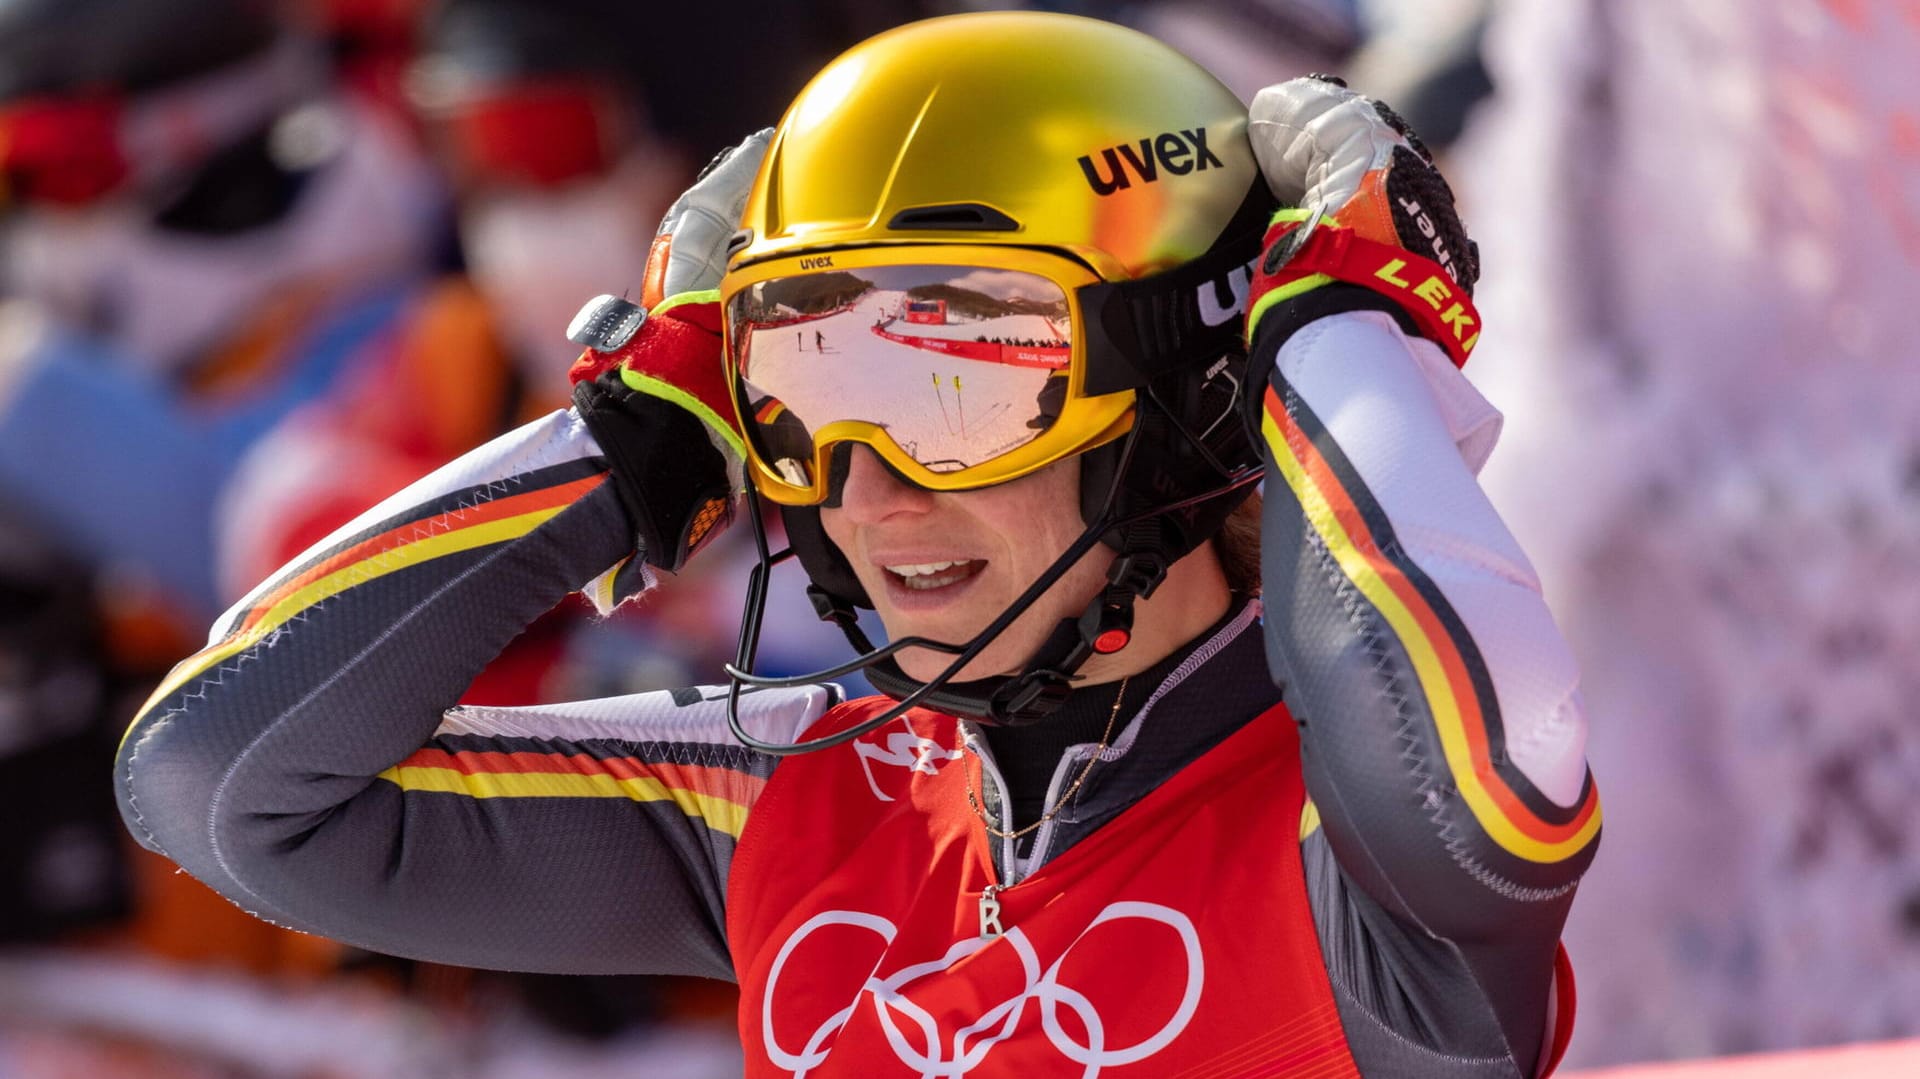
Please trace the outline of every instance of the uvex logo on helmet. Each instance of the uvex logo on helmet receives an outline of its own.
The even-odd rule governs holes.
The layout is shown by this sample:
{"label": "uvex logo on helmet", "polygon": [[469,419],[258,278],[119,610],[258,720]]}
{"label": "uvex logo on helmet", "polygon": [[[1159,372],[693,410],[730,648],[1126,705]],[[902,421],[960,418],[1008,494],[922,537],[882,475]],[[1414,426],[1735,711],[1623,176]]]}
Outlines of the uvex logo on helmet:
{"label": "uvex logo on helmet", "polygon": [[1103,197],[1130,187],[1134,175],[1143,183],[1156,182],[1161,170],[1173,175],[1182,175],[1225,165],[1207,146],[1207,131],[1201,129],[1169,131],[1141,139],[1136,143],[1123,143],[1100,151],[1105,173],[1090,154],[1079,157],[1078,162],[1093,191]]}

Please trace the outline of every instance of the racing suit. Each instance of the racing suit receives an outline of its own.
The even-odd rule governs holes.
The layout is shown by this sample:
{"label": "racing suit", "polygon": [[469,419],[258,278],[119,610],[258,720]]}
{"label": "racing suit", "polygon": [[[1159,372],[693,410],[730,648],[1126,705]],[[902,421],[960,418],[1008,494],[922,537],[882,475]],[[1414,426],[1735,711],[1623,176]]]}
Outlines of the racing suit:
{"label": "racing suit", "polygon": [[[558,972],[664,972],[739,980],[748,1074],[1042,1074],[1525,1077],[1547,1072],[1568,1034],[1572,999],[1558,933],[1600,830],[1574,670],[1526,562],[1473,479],[1497,433],[1498,416],[1439,352],[1377,313],[1345,313],[1255,346],[1277,352],[1265,410],[1264,602],[1242,599],[1219,625],[1132,681],[1111,746],[1028,846],[991,838],[971,802],[1009,831],[1030,791],[1008,790],[988,737],[973,724],[922,712],[835,749],[784,760],[747,750],[727,735],[724,689],[703,688],[526,708],[454,707],[467,682],[534,617],[627,557],[632,538],[599,449],[571,411],[530,423],[416,482],[278,571],[215,624],[208,648],[176,669],[135,720],[116,763],[120,805],[133,834],[261,917],[370,948],[443,962]],[[743,695],[741,720],[762,739],[789,740],[854,722],[875,708],[824,685]],[[1041,804],[1052,806],[1097,749],[1080,743],[1060,754]],[[1104,715],[1113,692],[1096,686],[1082,696]]]}

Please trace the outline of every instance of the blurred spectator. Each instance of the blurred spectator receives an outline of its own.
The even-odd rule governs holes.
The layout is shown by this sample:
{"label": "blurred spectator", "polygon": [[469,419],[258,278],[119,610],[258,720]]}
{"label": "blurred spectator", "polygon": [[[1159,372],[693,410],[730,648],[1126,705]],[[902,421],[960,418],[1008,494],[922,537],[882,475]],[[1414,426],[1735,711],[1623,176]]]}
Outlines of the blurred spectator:
{"label": "blurred spectator", "polygon": [[94,614],[86,574],[0,513],[0,819],[10,823],[0,835],[0,945],[37,941],[124,915],[128,896],[121,857],[122,825],[101,777],[102,764],[112,758],[114,725],[125,722],[125,711],[117,711],[116,675],[104,659],[105,637]]}
{"label": "blurred spectator", "polygon": [[1500,93],[1456,149],[1457,174],[1490,268],[1479,297],[1489,330],[1473,361],[1478,380],[1507,412],[1507,437],[1484,477],[1534,559],[1585,671],[1593,769],[1607,791],[1606,838],[1567,930],[1582,1003],[1570,1063],[1658,1059],[1908,1036],[1920,1030],[1920,843],[1913,838],[1920,744],[1912,714],[1920,685],[1920,384],[1912,372],[1911,311],[1920,264],[1920,25],[1910,4],[1590,1],[1501,7],[1487,51]]}
{"label": "blurred spectator", "polygon": [[239,0],[185,0],[160,6],[113,0],[13,0],[0,6],[0,114],[9,196],[0,257],[9,303],[0,318],[0,499],[44,529],[64,551],[95,566],[134,567],[159,582],[198,622],[218,607],[211,510],[241,453],[292,408],[323,391],[377,344],[441,228],[435,183],[409,142],[381,118],[332,90],[323,57],[260,4]]}
{"label": "blurred spectator", "polygon": [[433,7],[425,23],[424,50],[407,81],[427,122],[430,143],[453,178],[459,205],[459,233],[469,276],[497,319],[505,344],[537,398],[564,405],[568,390],[566,370],[577,348],[565,340],[565,328],[584,302],[598,294],[637,286],[660,215],[693,177],[697,155],[653,131],[648,91],[637,76],[649,66],[641,6],[601,0],[448,0]]}
{"label": "blurred spectator", "polygon": [[291,5],[307,24],[311,25],[326,44],[341,82],[349,89],[403,117],[411,118],[405,92],[405,76],[415,57],[421,12],[431,0],[280,0]]}
{"label": "blurred spectator", "polygon": [[[159,673],[188,647],[181,628],[216,609],[212,511],[239,454],[284,414],[337,378],[390,318],[397,280],[414,271],[438,226],[434,180],[407,140],[331,90],[324,58],[264,5],[243,0],[180,0],[164,5],[106,0],[6,0],[0,13],[0,355],[0,521],[9,533],[7,632],[0,643],[10,737],[0,749],[0,811],[15,825],[0,861],[25,910],[10,936],[38,935],[120,911],[118,841],[99,812],[100,776],[142,677]],[[174,886],[172,873],[145,859],[139,933],[173,954],[218,952],[262,967],[283,962],[282,934],[249,926],[216,941],[217,918],[231,909],[210,894]]]}
{"label": "blurred spectator", "polygon": [[[470,276],[500,318],[507,341],[531,366],[537,384],[557,395],[566,390],[564,329],[586,298],[637,282],[661,212],[704,162],[751,131],[771,126],[805,79],[848,44],[918,14],[920,4],[902,1],[820,0],[784,5],[777,20],[750,4],[643,5],[621,0],[443,0],[428,12],[423,53],[409,82],[440,157],[450,170],[460,197],[460,236]],[[713,67],[722,52],[729,71],[748,75],[721,76]]]}

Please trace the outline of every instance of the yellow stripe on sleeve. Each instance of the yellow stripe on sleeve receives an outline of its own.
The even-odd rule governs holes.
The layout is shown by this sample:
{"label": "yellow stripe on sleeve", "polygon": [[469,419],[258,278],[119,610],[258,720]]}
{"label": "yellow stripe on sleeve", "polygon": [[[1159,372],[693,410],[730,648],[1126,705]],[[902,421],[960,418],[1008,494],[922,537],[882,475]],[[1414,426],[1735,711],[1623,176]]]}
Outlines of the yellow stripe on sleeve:
{"label": "yellow stripe on sleeve", "polygon": [[748,807],[726,799],[668,785],[653,776],[619,777],[604,773],[553,772],[471,773],[456,769],[400,765],[386,769],[377,776],[407,791],[451,793],[477,798],[616,798],[639,802],[672,801],[683,813],[737,839],[746,822]]}
{"label": "yellow stripe on sleeve", "polygon": [[1309,523],[1348,578],[1386,620],[1414,666],[1427,706],[1434,718],[1450,773],[1477,822],[1490,838],[1509,853],[1532,862],[1550,864],[1567,860],[1587,845],[1600,828],[1601,820],[1597,806],[1581,828],[1560,842],[1541,841],[1524,833],[1498,806],[1473,763],[1464,728],[1465,719],[1433,643],[1366,553],[1357,547],[1286,438],[1271,412],[1263,410],[1262,430],[1285,481],[1303,509]]}
{"label": "yellow stripe on sleeve", "polygon": [[[343,568],[318,579],[280,601],[251,627],[181,661],[139,709],[141,719],[159,702],[196,677],[252,645],[314,605],[341,592],[399,570],[419,565],[437,558],[511,540],[529,532],[568,507],[561,505],[439,533]],[[137,718],[127,734],[140,724]]]}

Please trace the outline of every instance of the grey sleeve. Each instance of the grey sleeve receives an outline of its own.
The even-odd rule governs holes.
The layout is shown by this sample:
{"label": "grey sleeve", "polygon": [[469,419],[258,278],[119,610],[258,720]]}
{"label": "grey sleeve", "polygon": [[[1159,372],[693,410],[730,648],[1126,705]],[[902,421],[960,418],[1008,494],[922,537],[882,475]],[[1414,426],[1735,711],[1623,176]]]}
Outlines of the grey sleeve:
{"label": "grey sleeve", "polygon": [[1338,988],[1397,1036],[1462,1057],[1509,1057],[1517,1074],[1530,1075],[1546,1030],[1558,939],[1574,889],[1598,842],[1599,809],[1584,757],[1585,722],[1570,654],[1546,610],[1534,572],[1473,478],[1497,434],[1499,418],[1436,348],[1406,338],[1386,315],[1368,312],[1322,318],[1280,342],[1255,341],[1273,353],[1262,421],[1269,462],[1262,559],[1269,664],[1301,728],[1304,772],[1323,830],[1316,835],[1339,879],[1315,881],[1316,915]]}
{"label": "grey sleeve", "polygon": [[[732,977],[724,936],[725,879],[734,840],[773,762],[728,742],[711,693],[689,691],[534,709],[458,709],[451,707],[481,668],[529,623],[573,590],[620,563],[632,541],[597,448],[572,413],[563,411],[475,450],[366,513],[264,583],[216,624],[208,648],[175,669],[133,722],[116,761],[115,783],[125,821],[138,839],[263,919],[379,951],[462,965],[573,973],[667,972]],[[756,721],[777,729],[807,722],[827,698],[823,689],[759,701]]]}

